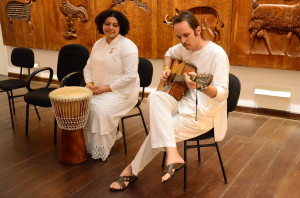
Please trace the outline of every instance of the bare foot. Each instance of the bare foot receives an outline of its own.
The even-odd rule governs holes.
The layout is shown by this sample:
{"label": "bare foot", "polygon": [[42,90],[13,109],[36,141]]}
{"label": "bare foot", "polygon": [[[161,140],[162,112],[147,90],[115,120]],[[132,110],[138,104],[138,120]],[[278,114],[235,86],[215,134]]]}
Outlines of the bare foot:
{"label": "bare foot", "polygon": [[[132,169],[131,165],[129,165],[121,172],[120,176],[133,176]],[[122,189],[122,188],[118,182],[114,182],[110,185],[110,189]],[[129,182],[125,181],[124,180],[124,184],[127,186]]]}

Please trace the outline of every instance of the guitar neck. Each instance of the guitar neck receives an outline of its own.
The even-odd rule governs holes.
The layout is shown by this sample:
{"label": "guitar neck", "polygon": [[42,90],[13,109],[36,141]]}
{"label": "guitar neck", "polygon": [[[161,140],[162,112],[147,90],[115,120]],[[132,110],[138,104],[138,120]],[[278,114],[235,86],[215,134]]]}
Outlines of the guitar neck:
{"label": "guitar neck", "polygon": [[185,76],[183,75],[176,75],[173,80],[173,82],[181,82],[185,81]]}
{"label": "guitar neck", "polygon": [[[190,78],[190,80],[201,83],[208,84],[206,83],[210,84],[212,80],[213,76],[212,75],[202,74],[198,74],[194,76],[189,76]],[[173,82],[181,82],[185,81],[185,76],[183,75],[175,75],[172,81]]]}

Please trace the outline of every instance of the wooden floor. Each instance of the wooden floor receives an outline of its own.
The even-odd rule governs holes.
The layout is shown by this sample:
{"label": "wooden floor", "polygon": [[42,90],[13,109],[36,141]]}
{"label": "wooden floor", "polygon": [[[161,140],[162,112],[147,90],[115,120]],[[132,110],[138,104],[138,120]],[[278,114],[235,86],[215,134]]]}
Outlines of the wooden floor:
{"label": "wooden floor", "polygon": [[[162,153],[157,156],[140,174],[136,183],[124,192],[113,193],[109,191],[109,185],[118,176],[121,171],[134,157],[145,137],[145,133],[140,118],[132,118],[125,120],[126,124],[128,147],[128,154],[124,154],[122,139],[116,142],[107,161],[94,160],[89,157],[88,161],[79,165],[64,165],[58,162],[61,144],[60,140],[56,147],[53,143],[53,113],[51,108],[39,108],[42,120],[38,120],[32,108],[30,115],[29,135],[25,136],[25,103],[22,98],[15,99],[16,113],[15,119],[16,129],[12,130],[6,93],[0,93],[0,124],[1,128],[0,135],[0,198],[17,198],[21,197],[36,198],[95,197],[103,198],[110,197],[137,198],[166,197],[202,197],[206,198],[227,197],[233,197],[242,198],[246,197],[265,198],[272,197],[285,198],[300,197],[300,121],[236,112],[231,113],[229,117],[229,126],[227,134],[224,140],[219,143],[229,183],[224,183],[217,156],[214,148],[202,148],[202,161],[198,163],[196,153],[193,149],[188,152],[188,192],[183,192],[183,170],[173,180],[165,184],[160,183],[162,172],[161,165]],[[148,124],[149,123],[148,110],[144,101],[143,110]],[[182,154],[182,142],[177,146]],[[15,93],[26,93],[24,89]],[[58,141],[61,137],[59,131]]]}

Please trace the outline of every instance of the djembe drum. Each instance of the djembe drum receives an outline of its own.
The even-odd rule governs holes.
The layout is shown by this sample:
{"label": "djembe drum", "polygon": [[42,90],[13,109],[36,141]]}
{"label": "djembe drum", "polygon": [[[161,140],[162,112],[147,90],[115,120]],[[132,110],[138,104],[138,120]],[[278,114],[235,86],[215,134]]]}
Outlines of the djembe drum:
{"label": "djembe drum", "polygon": [[59,88],[49,93],[49,95],[54,112],[58,125],[62,130],[62,136],[61,151],[59,161],[65,164],[78,164],[83,162],[87,160],[86,147],[83,133],[83,129],[87,122],[89,110],[90,110],[90,102],[93,94],[91,90],[84,87],[79,87],[74,86],[70,87],[65,87]]}

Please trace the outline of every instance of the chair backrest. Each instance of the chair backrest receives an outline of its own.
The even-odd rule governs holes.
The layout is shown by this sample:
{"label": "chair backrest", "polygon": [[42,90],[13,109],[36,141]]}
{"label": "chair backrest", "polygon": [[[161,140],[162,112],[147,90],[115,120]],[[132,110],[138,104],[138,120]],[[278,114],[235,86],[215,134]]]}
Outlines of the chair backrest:
{"label": "chair backrest", "polygon": [[234,111],[237,105],[240,94],[241,87],[240,80],[234,75],[230,73],[229,76],[229,92],[227,100],[227,112],[231,112]]}
{"label": "chair backrest", "polygon": [[15,66],[19,67],[32,68],[34,67],[34,52],[30,49],[29,48],[17,47],[12,50],[11,57],[11,63]]}
{"label": "chair backrest", "polygon": [[28,68],[28,75],[30,75],[30,68],[33,68],[34,66],[34,54],[33,50],[32,50],[28,48],[21,47],[17,47],[12,50],[11,57],[11,62],[14,66],[19,67],[21,67],[20,72],[19,80],[22,76],[22,68]]}
{"label": "chair backrest", "polygon": [[153,67],[151,62],[147,59],[140,57],[139,58],[138,71],[140,79],[140,86],[144,88],[144,87],[148,87],[151,83],[152,81],[153,71]]}
{"label": "chair backrest", "polygon": [[[86,64],[89,57],[89,52],[87,48],[85,46],[77,44],[71,44],[63,46],[60,50],[58,56],[57,71],[57,76],[60,83],[64,77],[69,74],[73,72],[83,72],[83,70]],[[74,79],[75,80],[72,79],[68,81],[68,85],[78,85],[78,86],[83,82],[78,82],[78,80]]]}

